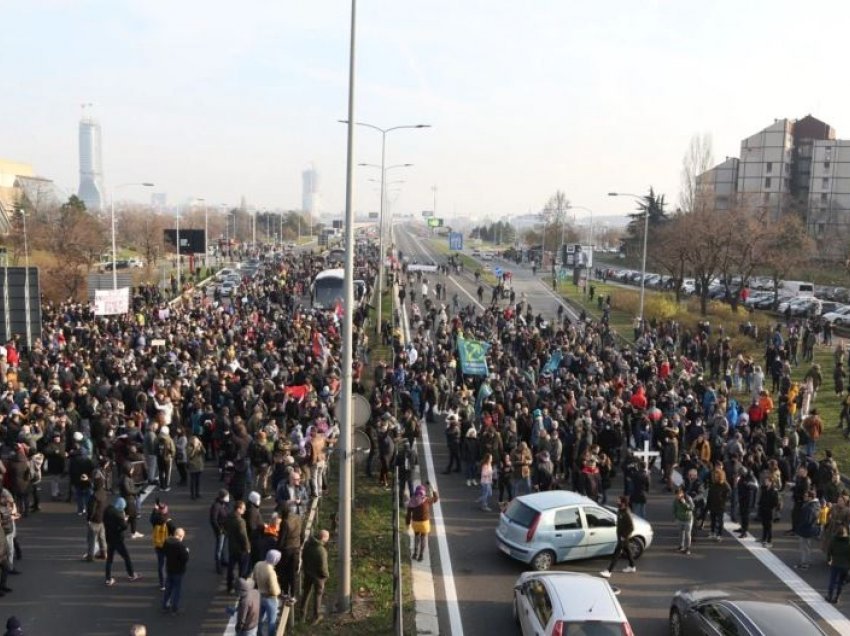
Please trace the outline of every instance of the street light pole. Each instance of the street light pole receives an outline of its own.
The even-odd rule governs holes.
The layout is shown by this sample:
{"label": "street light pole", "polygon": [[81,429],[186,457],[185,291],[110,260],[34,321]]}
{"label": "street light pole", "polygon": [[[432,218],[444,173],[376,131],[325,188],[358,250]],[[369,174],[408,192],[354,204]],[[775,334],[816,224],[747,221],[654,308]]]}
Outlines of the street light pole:
{"label": "street light pole", "polygon": [[344,264],[344,307],[342,337],[341,401],[340,426],[341,448],[340,475],[338,558],[339,612],[349,612],[351,607],[351,526],[353,487],[353,459],[351,453],[353,437],[353,380],[352,376],[354,340],[353,336],[354,292],[354,221],[353,198],[354,164],[354,103],[355,67],[356,0],[351,0],[348,109],[346,193],[344,236],[345,241]]}
{"label": "street light pole", "polygon": [[[385,159],[386,135],[392,131],[404,129],[411,129],[430,128],[429,124],[401,125],[388,128],[383,128],[364,122],[355,122],[355,125],[361,126],[372,129],[381,133],[382,137],[381,182],[382,180],[381,193],[381,209],[379,223],[379,264],[377,316],[376,333],[380,333],[380,327],[382,320],[382,303],[385,256],[384,254],[383,235],[384,222],[383,215],[385,191],[384,188],[385,172],[390,169],[385,167]],[[351,119],[346,120],[338,120],[342,123],[349,123]]]}
{"label": "street light pole", "polygon": [[[640,295],[639,317],[641,325],[641,329],[643,328],[644,316],[645,287],[646,271],[647,247],[649,212],[649,205],[644,213],[644,223],[643,240],[642,261]],[[631,197],[640,203],[643,203],[643,198],[638,195],[627,193],[608,192],[608,196],[626,196]]]}

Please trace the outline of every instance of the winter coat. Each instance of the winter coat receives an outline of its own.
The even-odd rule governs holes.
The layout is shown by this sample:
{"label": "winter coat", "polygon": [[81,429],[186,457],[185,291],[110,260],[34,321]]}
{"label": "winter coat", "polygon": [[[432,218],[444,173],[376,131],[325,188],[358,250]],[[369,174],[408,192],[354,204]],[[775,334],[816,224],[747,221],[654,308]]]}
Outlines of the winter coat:
{"label": "winter coat", "polygon": [[833,567],[846,569],[850,568],[850,537],[844,536],[837,536],[832,539],[829,547],[827,557]]}
{"label": "winter coat", "polygon": [[820,505],[818,501],[813,499],[804,503],[799,514],[796,532],[800,537],[807,538],[814,538],[820,535],[821,528],[818,524],[818,520],[820,509]]}
{"label": "winter coat", "polygon": [[237,585],[239,594],[239,598],[236,612],[237,618],[235,629],[237,633],[250,631],[257,628],[259,623],[260,603],[260,596],[253,579],[239,579]]}
{"label": "winter coat", "polygon": [[127,528],[127,521],[123,512],[111,505],[106,508],[103,517],[105,536],[107,543],[111,545],[122,543],[124,539],[124,533]]}
{"label": "winter coat", "polygon": [[728,482],[718,482],[712,481],[708,486],[707,504],[709,511],[716,513],[720,513],[724,512],[728,498],[731,493],[731,488]]}
{"label": "winter coat", "polygon": [[679,522],[686,523],[691,522],[693,519],[694,503],[691,498],[686,495],[684,498],[675,497],[673,505],[673,515],[675,520]]}
{"label": "winter coat", "polygon": [[319,540],[312,536],[307,539],[303,549],[302,560],[303,570],[305,575],[326,580],[329,576],[327,549]]}

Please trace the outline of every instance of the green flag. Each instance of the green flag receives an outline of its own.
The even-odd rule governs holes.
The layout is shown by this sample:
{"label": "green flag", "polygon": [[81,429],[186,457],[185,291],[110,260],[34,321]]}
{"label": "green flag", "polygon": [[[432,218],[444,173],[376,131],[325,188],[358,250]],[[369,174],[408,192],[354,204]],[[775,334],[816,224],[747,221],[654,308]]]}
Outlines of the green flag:
{"label": "green flag", "polygon": [[461,369],[462,373],[466,375],[479,375],[484,376],[488,375],[488,370],[486,356],[490,346],[488,343],[474,340],[469,340],[459,337],[457,341],[458,354],[460,359]]}

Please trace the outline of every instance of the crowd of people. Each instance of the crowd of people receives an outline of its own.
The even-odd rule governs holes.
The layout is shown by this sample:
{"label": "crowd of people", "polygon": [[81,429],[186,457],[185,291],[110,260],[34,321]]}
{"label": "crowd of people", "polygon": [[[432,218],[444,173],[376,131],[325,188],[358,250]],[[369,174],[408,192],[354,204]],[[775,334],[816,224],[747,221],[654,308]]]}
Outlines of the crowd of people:
{"label": "crowd of people", "polygon": [[[320,620],[324,582],[327,578],[327,531],[302,538],[302,523],[312,500],[323,495],[328,454],[338,435],[334,406],[339,392],[341,308],[331,312],[311,309],[308,284],[324,264],[312,254],[271,251],[243,255],[259,262],[228,299],[196,289],[169,303],[155,285],[132,289],[132,311],[126,315],[95,316],[89,304],[70,302],[43,306],[43,337],[23,352],[19,337],[0,348],[0,372],[5,384],[0,400],[0,468],[3,480],[0,505],[0,595],[13,593],[7,575],[19,574],[16,557],[24,547],[15,529],[41,510],[47,497],[79,516],[84,562],[104,561],[106,586],[114,586],[113,559],[121,556],[130,582],[142,578],[131,557],[149,531],[157,558],[157,580],[164,612],[180,612],[182,578],[188,566],[192,539],[169,514],[169,501],[211,498],[210,525],[216,540],[215,571],[226,576],[225,589],[238,594],[237,633],[251,635],[261,620],[273,634],[279,602],[294,599],[302,542],[305,585],[300,607],[310,620]],[[355,260],[361,279],[374,281],[374,250],[360,249]],[[366,317],[366,307],[352,308],[357,338]],[[141,501],[149,495],[157,500],[144,524]],[[360,388],[361,361],[353,369],[356,388]]]}
{"label": "crowd of people", "polygon": [[[382,475],[396,463],[404,476],[415,455],[416,422],[444,421],[448,461],[443,474],[458,474],[477,495],[475,502],[482,510],[503,509],[512,498],[534,491],[565,488],[606,504],[610,488],[623,484],[619,519],[634,514],[644,516],[654,468],[661,489],[671,494],[671,518],[680,530],[678,550],[689,556],[694,539],[723,540],[725,515],[738,524],[739,535],[772,549],[776,523],[799,541],[798,569],[805,570],[815,563],[814,548],[818,542],[832,573],[825,597],[837,603],[849,565],[850,498],[833,455],[817,447],[826,426],[850,425],[850,397],[844,382],[849,355],[840,342],[834,346],[834,390],[846,403],[840,422],[823,422],[817,406],[819,392],[826,390],[821,366],[813,361],[814,345],[826,346],[819,324],[806,320],[781,324],[751,341],[751,350],[764,352],[753,357],[731,349],[730,338],[705,321],[692,330],[672,321],[637,322],[634,342],[625,346],[608,322],[608,311],[598,321],[559,310],[556,318],[545,316],[524,297],[497,298],[487,307],[447,305],[431,297],[425,312],[409,310],[410,340],[404,345],[396,334],[394,367],[379,371],[373,404],[387,403],[391,389],[398,390],[400,419],[377,425],[373,433],[379,451]],[[464,375],[457,351],[459,337],[487,343],[487,375]],[[409,483],[414,503],[425,502],[426,514],[408,515],[413,519],[427,519],[430,491]],[[400,283],[410,288],[417,284],[415,274],[404,274]],[[761,532],[749,535],[751,520],[761,525]],[[801,381],[793,371],[801,364],[806,365]],[[406,440],[401,448],[390,441]]]}

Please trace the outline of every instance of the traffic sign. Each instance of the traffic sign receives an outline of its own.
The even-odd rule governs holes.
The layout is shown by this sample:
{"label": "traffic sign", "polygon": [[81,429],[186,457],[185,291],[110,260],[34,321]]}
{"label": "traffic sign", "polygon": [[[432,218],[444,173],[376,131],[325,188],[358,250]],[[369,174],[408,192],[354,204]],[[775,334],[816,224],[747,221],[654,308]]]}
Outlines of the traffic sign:
{"label": "traffic sign", "polygon": [[449,232],[449,249],[453,251],[463,251],[463,234],[459,232]]}
{"label": "traffic sign", "polygon": [[438,227],[442,227],[443,225],[443,219],[434,217],[430,217],[427,222],[428,226],[433,228]]}
{"label": "traffic sign", "polygon": [[433,217],[434,213],[434,212],[430,210],[429,210],[422,211],[422,217],[426,218]]}

